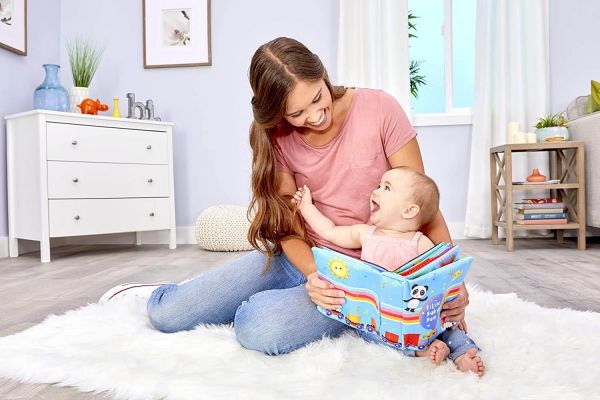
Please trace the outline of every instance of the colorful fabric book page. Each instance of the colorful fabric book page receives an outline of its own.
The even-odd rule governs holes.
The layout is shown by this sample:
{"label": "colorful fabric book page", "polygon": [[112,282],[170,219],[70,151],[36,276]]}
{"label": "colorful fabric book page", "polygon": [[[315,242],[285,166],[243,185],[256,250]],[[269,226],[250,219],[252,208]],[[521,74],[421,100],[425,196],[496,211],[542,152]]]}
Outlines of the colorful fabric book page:
{"label": "colorful fabric book page", "polygon": [[[379,292],[380,303],[381,323],[379,333],[385,342],[401,349],[421,350],[427,348],[436,337],[445,330],[440,317],[441,308],[444,303],[455,298],[464,279],[470,268],[472,261],[472,257],[465,257],[420,277],[415,279],[407,279],[388,273],[384,273],[384,278],[387,282]],[[394,290],[394,282],[403,287],[402,291]]]}
{"label": "colorful fabric book page", "polygon": [[447,247],[447,243],[442,242],[420,255],[416,257],[412,260],[406,263],[392,272],[396,273],[401,274],[407,270],[423,262],[424,262],[438,254],[445,251],[444,249]]}
{"label": "colorful fabric book page", "polygon": [[[459,258],[459,246],[448,246],[444,244],[433,251],[426,252],[434,260],[426,264],[427,270],[412,279],[371,264],[328,249],[312,248],[320,277],[346,293],[345,301],[340,311],[318,308],[320,312],[349,326],[376,336],[378,340],[402,349],[424,349],[444,330],[439,315],[443,303],[455,297],[472,263],[472,257]],[[441,247],[446,249],[439,254]],[[428,258],[417,257],[422,261]]]}
{"label": "colorful fabric book page", "polygon": [[408,276],[408,279],[415,279],[419,277],[423,276],[432,271],[436,270],[445,266],[453,262],[459,258],[460,249],[459,246],[452,246],[430,263],[422,268],[421,268]]}
{"label": "colorful fabric book page", "polygon": [[[410,279],[423,275],[428,272],[447,264],[454,260],[458,247],[448,244],[444,246],[437,252],[416,265],[400,274],[401,275]],[[445,261],[445,264],[441,263]]]}
{"label": "colorful fabric book page", "polygon": [[380,317],[378,292],[381,280],[381,274],[386,270],[380,267],[335,251],[327,248],[312,248],[320,278],[332,284],[337,288],[345,292],[345,302],[339,312],[335,310],[328,310],[318,307],[320,312],[349,326],[375,334],[376,329],[380,326]]}

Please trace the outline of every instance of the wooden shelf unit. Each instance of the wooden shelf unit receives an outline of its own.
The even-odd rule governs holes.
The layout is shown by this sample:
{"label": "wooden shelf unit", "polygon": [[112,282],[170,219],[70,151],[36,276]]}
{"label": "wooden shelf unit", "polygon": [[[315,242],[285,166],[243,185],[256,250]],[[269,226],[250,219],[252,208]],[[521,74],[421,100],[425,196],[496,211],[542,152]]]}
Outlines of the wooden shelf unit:
{"label": "wooden shelf unit", "polygon": [[[518,230],[554,230],[559,244],[563,241],[564,230],[577,230],[577,238],[578,249],[586,250],[585,223],[586,219],[585,210],[585,168],[584,143],[580,141],[567,141],[565,142],[525,144],[508,144],[491,148],[490,156],[491,200],[492,222],[492,244],[499,244],[499,228],[504,229],[506,234],[506,251],[513,251],[514,245],[513,231]],[[518,224],[513,221],[513,192],[524,190],[550,190],[550,197],[555,197],[564,203],[568,219],[568,224],[544,225],[530,225]],[[513,153],[522,152],[537,152],[546,151],[554,158],[556,173],[548,179],[559,179],[560,183],[552,184],[523,184],[515,185],[512,181],[512,159]]]}

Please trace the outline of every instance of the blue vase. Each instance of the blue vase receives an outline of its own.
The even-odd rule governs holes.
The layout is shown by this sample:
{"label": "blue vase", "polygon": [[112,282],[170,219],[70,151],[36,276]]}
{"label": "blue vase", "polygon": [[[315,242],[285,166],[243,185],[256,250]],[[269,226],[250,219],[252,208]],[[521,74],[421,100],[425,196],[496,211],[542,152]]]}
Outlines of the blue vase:
{"label": "blue vase", "polygon": [[43,109],[55,111],[61,111],[68,112],[70,108],[70,103],[68,91],[60,84],[58,77],[59,65],[51,64],[43,64],[46,73],[44,82],[35,89],[34,96],[34,109]]}

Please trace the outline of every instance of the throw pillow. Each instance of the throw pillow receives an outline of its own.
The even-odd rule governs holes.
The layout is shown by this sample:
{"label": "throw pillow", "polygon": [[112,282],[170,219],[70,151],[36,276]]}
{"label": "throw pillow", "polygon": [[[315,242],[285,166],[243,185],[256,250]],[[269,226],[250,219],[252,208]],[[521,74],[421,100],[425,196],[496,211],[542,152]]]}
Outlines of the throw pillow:
{"label": "throw pillow", "polygon": [[592,113],[598,111],[600,111],[600,82],[594,81],[592,79],[591,84],[591,93],[588,100],[588,113]]}

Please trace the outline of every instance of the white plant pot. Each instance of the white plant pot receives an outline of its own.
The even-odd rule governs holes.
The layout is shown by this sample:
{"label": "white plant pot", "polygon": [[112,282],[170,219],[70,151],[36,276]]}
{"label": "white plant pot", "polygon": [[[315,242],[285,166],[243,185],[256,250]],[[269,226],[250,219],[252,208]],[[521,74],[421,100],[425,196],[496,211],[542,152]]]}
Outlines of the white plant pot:
{"label": "white plant pot", "polygon": [[85,98],[89,98],[89,87],[71,87],[69,91],[70,97],[70,111],[74,113],[80,113],[80,108],[78,107]]}
{"label": "white plant pot", "polygon": [[549,127],[545,128],[540,128],[536,130],[537,141],[543,143],[545,142],[547,138],[563,138],[566,142],[570,137],[569,132],[567,127]]}

